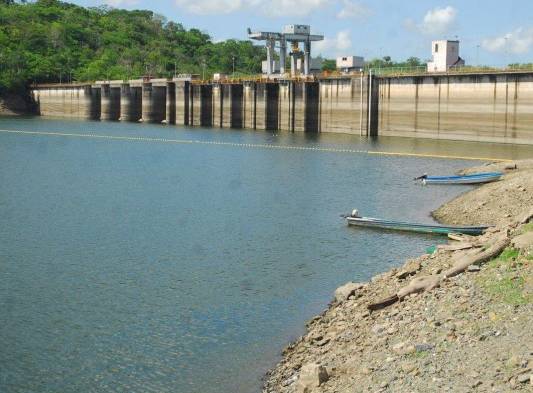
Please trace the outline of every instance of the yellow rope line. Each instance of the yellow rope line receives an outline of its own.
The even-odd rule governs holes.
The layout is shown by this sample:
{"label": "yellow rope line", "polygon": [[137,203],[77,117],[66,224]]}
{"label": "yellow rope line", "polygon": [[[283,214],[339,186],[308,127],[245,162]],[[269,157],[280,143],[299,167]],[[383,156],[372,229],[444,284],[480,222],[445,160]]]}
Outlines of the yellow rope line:
{"label": "yellow rope line", "polygon": [[410,157],[433,158],[452,159],[486,161],[513,161],[508,159],[481,157],[473,157],[433,154],[412,153],[377,151],[372,151],[352,149],[332,148],[322,147],[290,146],[267,144],[239,143],[233,142],[208,141],[194,140],[161,138],[147,137],[119,136],[92,134],[84,134],[57,132],[8,130],[0,129],[0,132],[6,133],[30,135],[56,136],[116,140],[135,141],[156,142],[182,144],[216,145],[251,148],[278,149],[291,150],[329,152],[376,155],[391,156],[405,156]]}

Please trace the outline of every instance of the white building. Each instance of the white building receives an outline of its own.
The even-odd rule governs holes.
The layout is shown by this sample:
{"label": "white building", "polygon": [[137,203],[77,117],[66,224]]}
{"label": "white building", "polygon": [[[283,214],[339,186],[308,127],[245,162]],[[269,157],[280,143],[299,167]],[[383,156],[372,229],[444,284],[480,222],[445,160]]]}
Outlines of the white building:
{"label": "white building", "polygon": [[361,71],[364,67],[364,58],[359,56],[343,56],[341,57],[337,57],[336,62],[336,68],[342,72]]}
{"label": "white building", "polygon": [[464,60],[459,55],[459,41],[455,40],[440,40],[436,41],[432,41],[432,61],[427,63],[427,72],[447,72],[451,66],[461,66],[465,64]]}

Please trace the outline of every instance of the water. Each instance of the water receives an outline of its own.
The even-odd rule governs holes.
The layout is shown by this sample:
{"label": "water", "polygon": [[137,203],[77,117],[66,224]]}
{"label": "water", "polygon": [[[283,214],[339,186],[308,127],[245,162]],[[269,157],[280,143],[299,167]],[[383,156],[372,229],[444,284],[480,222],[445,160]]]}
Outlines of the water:
{"label": "water", "polygon": [[[476,163],[471,161],[371,155],[334,150],[339,147],[355,150],[395,150],[467,154],[474,148],[477,156],[531,156],[531,148],[496,145],[387,139],[371,142],[358,137],[326,135],[312,136],[241,131],[193,129],[147,125],[55,120],[0,118],[0,129],[57,133],[39,134],[0,133],[0,392],[204,392],[259,392],[261,375],[275,363],[284,344],[303,332],[304,322],[327,306],[335,287],[349,280],[362,281],[424,251],[443,239],[421,235],[371,231],[348,227],[339,215],[357,207],[363,215],[432,222],[428,212],[469,187],[420,187],[410,180],[423,172],[442,174]],[[87,134],[125,137],[120,139],[93,138]],[[317,150],[286,149],[298,146]]]}

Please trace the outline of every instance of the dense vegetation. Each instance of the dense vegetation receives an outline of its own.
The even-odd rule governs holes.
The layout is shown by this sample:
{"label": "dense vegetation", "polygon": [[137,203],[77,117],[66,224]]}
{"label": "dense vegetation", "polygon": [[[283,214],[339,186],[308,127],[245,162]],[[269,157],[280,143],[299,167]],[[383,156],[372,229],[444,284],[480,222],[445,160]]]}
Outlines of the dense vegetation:
{"label": "dense vegetation", "polygon": [[86,81],[100,79],[117,79],[132,78],[148,75],[166,77],[178,73],[206,73],[219,72],[232,73],[234,65],[237,72],[246,73],[260,73],[261,61],[266,56],[262,47],[252,45],[249,41],[230,40],[214,43],[209,35],[197,29],[185,29],[181,24],[169,21],[162,16],[143,10],[130,11],[106,7],[86,8],[56,0],[39,0],[29,3],[10,0],[0,0],[0,90],[17,89],[34,82]]}

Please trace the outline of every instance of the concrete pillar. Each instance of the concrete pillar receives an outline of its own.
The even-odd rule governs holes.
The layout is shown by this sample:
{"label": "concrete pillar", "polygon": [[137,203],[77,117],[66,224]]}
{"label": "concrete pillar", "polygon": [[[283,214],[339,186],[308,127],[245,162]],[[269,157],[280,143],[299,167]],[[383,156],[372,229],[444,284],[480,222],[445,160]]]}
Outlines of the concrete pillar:
{"label": "concrete pillar", "polygon": [[213,90],[212,85],[208,84],[194,84],[192,87],[191,101],[192,101],[191,121],[190,125],[209,127],[213,125],[213,102],[212,104]]}
{"label": "concrete pillar", "polygon": [[175,80],[175,116],[177,125],[190,125],[190,81],[182,80]]}
{"label": "concrete pillar", "polygon": [[279,83],[256,83],[256,120],[255,129],[260,130],[278,130],[279,89]]}
{"label": "concrete pillar", "polygon": [[279,86],[278,125],[278,129],[284,131],[292,131],[290,126],[291,118],[291,113],[292,103],[290,99],[290,91],[292,82],[287,80],[283,80],[279,82]]}
{"label": "concrete pillar", "polygon": [[176,124],[176,86],[174,82],[168,82],[166,88],[166,124]]}
{"label": "concrete pillar", "polygon": [[303,60],[304,64],[304,68],[303,72],[306,76],[310,74],[310,58],[311,48],[311,44],[309,40],[306,40],[304,44],[304,58]]}
{"label": "concrete pillar", "polygon": [[256,82],[248,81],[243,83],[243,127],[247,129],[255,129],[256,116],[255,118],[256,110],[255,106],[256,102]]}
{"label": "concrete pillar", "polygon": [[286,56],[287,54],[286,41],[283,37],[280,42],[280,52],[279,56],[280,60],[280,75],[284,75],[286,71]]}
{"label": "concrete pillar", "polygon": [[320,132],[320,114],[319,110],[320,94],[320,89],[319,82],[304,82],[304,104],[305,108],[304,115],[304,132]]}
{"label": "concrete pillar", "polygon": [[230,108],[231,118],[230,127],[233,128],[239,129],[243,128],[243,84],[230,84]]}
{"label": "concrete pillar", "polygon": [[227,101],[223,98],[225,87],[225,85],[220,84],[216,83],[218,84],[213,84],[212,89],[212,100],[213,122],[213,127],[223,127],[224,120],[223,116],[226,115],[227,109],[223,106],[227,105]]}
{"label": "concrete pillar", "polygon": [[86,112],[80,117],[94,120],[100,119],[101,113],[101,89],[90,86],[86,86],[84,89],[85,106],[84,104],[85,110],[81,113]]}
{"label": "concrete pillar", "polygon": [[142,88],[140,83],[135,84],[135,82],[131,81],[129,83],[125,83],[121,85],[120,90],[121,97],[120,98],[120,118],[119,120],[123,121],[136,122],[140,120],[142,116]]}
{"label": "concrete pillar", "polygon": [[101,85],[101,114],[100,119],[110,121],[119,120],[120,116],[120,107],[121,105],[120,100],[121,96],[120,87],[114,86],[108,83],[106,83]]}
{"label": "concrete pillar", "polygon": [[142,87],[142,121],[150,123],[160,123],[166,119],[166,81],[163,86],[158,82],[149,81],[151,82],[143,82]]}
{"label": "concrete pillar", "polygon": [[267,74],[270,75],[273,73],[274,51],[275,43],[275,41],[271,39],[267,39],[266,41],[267,57]]}
{"label": "concrete pillar", "polygon": [[[367,136],[378,136],[379,110],[379,81],[374,75],[370,74],[368,84],[369,88],[368,95],[369,104],[368,102],[368,127]],[[417,114],[415,112],[415,117]]]}

